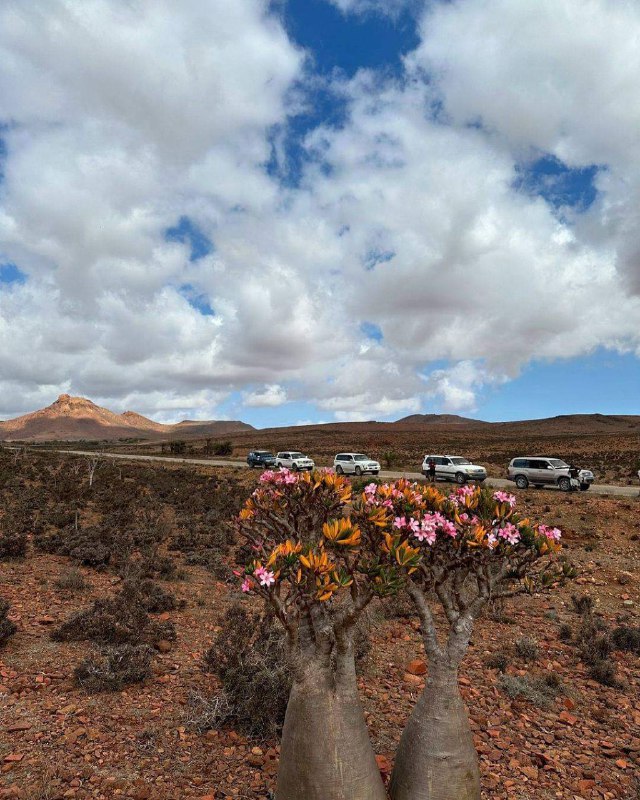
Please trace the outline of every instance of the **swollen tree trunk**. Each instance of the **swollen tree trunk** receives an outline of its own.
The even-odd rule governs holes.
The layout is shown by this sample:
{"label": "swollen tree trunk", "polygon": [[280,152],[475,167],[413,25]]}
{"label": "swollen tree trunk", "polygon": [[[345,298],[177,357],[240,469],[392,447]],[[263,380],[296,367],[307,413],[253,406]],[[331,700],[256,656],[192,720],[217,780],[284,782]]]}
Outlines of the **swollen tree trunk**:
{"label": "swollen tree trunk", "polygon": [[385,800],[386,794],[372,748],[357,690],[357,685],[352,653],[338,655],[338,667],[335,672],[326,666],[311,665],[294,681],[287,708],[282,737],[279,768],[275,800]]}
{"label": "swollen tree trunk", "polygon": [[457,664],[444,654],[439,658],[430,660],[428,681],[406,725],[397,751],[390,789],[391,800],[480,800],[480,786],[478,762],[466,709],[459,692]]}

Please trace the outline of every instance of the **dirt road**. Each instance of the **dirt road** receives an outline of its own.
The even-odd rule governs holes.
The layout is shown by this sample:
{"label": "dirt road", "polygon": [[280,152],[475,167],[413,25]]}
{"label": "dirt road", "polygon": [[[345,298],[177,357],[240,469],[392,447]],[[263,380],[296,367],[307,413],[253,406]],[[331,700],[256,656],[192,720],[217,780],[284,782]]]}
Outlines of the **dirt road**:
{"label": "dirt road", "polygon": [[[132,461],[146,461],[197,465],[202,466],[249,468],[245,461],[225,459],[214,459],[183,458],[90,451],[59,450],[58,453],[81,456],[118,459]],[[589,491],[594,494],[624,497],[640,497],[640,490],[638,486],[626,486],[594,484]],[[405,477],[414,480],[423,479],[423,475],[418,472],[404,472],[382,471],[379,477],[383,479],[395,479]],[[513,488],[514,484],[506,479],[486,478],[485,484],[494,488]],[[548,487],[549,491],[560,491],[554,487]]]}

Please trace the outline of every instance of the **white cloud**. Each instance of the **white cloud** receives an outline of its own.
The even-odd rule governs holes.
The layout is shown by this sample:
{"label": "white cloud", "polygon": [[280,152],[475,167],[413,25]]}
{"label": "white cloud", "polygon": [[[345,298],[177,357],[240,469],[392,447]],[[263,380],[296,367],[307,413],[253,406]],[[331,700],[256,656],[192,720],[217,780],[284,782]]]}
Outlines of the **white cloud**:
{"label": "white cloud", "polygon": [[401,12],[406,9],[416,10],[425,4],[425,0],[327,0],[346,14],[360,14],[375,13],[395,17]]}
{"label": "white cloud", "polygon": [[[345,125],[313,131],[305,141],[313,156],[298,189],[283,188],[266,172],[272,125],[282,125],[299,100],[290,91],[304,75],[303,57],[262,0],[155,0],[38,0],[0,5],[0,119],[8,150],[0,192],[0,259],[16,262],[29,278],[23,286],[0,287],[0,415],[39,408],[62,391],[77,392],[122,409],[123,404],[161,418],[217,416],[220,403],[239,392],[245,406],[275,407],[285,402],[313,402],[323,417],[344,420],[399,416],[421,410],[426,398],[456,412],[473,408],[483,387],[514,377],[531,358],[568,358],[602,347],[640,350],[640,224],[638,53],[632,46],[640,26],[640,13],[634,4],[584,0],[478,0],[434,5],[424,18],[420,48],[406,60],[405,78],[387,82],[371,71],[332,85],[350,104]],[[601,163],[598,200],[587,213],[567,222],[542,200],[515,191],[516,163],[543,149],[574,165]],[[190,263],[188,245],[165,240],[163,233],[185,215],[214,243],[211,254]],[[378,4],[334,0],[345,12],[371,10]],[[380,327],[382,341],[369,340],[360,328],[365,321]],[[186,298],[203,296],[215,315],[201,314]],[[430,108],[443,102],[445,116],[434,121]],[[434,360],[448,365],[433,372]]]}
{"label": "white cloud", "polygon": [[263,392],[247,392],[243,393],[243,404],[248,407],[276,407],[282,405],[287,402],[287,395],[285,390],[277,384],[274,384],[269,386],[265,386]]}

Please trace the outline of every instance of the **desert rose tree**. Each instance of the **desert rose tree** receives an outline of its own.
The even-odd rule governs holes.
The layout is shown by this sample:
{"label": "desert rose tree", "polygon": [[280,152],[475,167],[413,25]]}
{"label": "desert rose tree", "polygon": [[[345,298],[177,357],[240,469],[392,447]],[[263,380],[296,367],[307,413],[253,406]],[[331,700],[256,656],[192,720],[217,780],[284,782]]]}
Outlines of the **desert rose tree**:
{"label": "desert rose tree", "polygon": [[239,533],[251,544],[254,556],[244,569],[242,590],[264,599],[284,626],[293,680],[284,723],[276,795],[277,800],[384,800],[386,796],[369,738],[357,690],[353,640],[356,622],[373,596],[395,592],[418,558],[418,549],[405,540],[392,549],[379,547],[384,540],[381,530],[389,525],[388,509],[371,504],[358,510],[362,527],[351,520],[352,503],[351,486],[346,478],[322,471],[302,474],[285,471],[263,473],[260,485],[246,503],[237,522]]}
{"label": "desert rose tree", "polygon": [[[428,681],[407,723],[397,751],[390,789],[392,800],[480,800],[480,788],[478,763],[466,710],[458,689],[458,670],[467,650],[475,621],[489,600],[532,589],[537,581],[547,585],[557,572],[547,557],[560,549],[558,529],[534,524],[516,515],[514,495],[465,486],[448,496],[431,487],[400,481],[391,485],[369,485],[354,505],[353,519],[365,530],[373,508],[385,513],[389,524],[382,531],[385,546],[391,553],[404,546],[418,547],[420,559],[412,561],[410,575],[408,569],[406,587],[417,608],[429,665]],[[432,606],[435,602],[441,606],[447,625],[445,636],[438,638]]]}

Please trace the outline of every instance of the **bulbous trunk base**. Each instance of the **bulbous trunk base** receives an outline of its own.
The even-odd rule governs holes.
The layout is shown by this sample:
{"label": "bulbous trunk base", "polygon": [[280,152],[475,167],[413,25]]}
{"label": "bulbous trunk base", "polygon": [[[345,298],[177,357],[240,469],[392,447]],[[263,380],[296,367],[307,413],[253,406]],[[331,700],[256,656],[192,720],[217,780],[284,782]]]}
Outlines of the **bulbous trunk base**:
{"label": "bulbous trunk base", "polygon": [[459,692],[456,669],[436,667],[430,668],[431,676],[407,723],[398,748],[390,788],[391,800],[480,800],[480,783],[477,754],[474,745],[467,712]]}
{"label": "bulbous trunk base", "polygon": [[337,689],[309,682],[294,684],[288,704],[283,731],[276,794],[276,800],[385,800],[386,795],[372,748],[354,680],[352,687]]}

